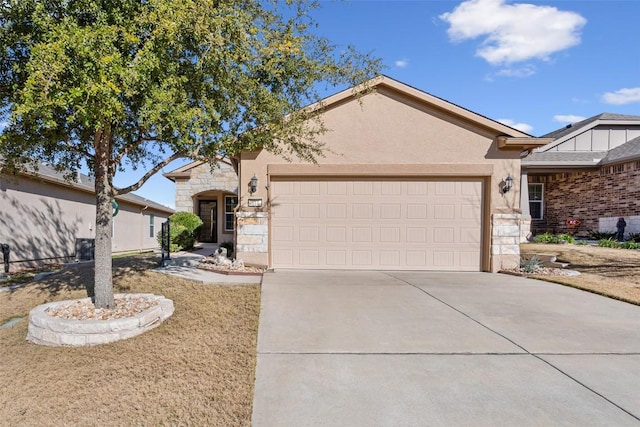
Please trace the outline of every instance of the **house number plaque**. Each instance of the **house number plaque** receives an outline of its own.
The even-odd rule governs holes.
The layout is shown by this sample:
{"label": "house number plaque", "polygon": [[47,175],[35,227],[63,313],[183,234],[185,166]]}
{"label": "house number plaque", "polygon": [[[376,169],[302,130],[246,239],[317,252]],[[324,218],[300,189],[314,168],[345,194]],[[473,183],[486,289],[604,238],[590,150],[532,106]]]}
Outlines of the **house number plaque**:
{"label": "house number plaque", "polygon": [[248,207],[262,207],[262,199],[248,199]]}

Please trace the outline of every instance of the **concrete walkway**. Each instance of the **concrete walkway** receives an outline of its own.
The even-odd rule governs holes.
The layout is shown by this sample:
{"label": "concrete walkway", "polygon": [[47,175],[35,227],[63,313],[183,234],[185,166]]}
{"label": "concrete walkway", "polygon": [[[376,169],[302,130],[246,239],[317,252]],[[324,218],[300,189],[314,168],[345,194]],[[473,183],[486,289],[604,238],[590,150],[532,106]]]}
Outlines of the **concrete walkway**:
{"label": "concrete walkway", "polygon": [[608,426],[640,426],[640,307],[558,285],[505,275],[472,273],[280,271],[264,274],[258,344],[258,355],[252,423],[253,427],[280,426]]}
{"label": "concrete walkway", "polygon": [[201,243],[196,246],[196,250],[192,252],[183,251],[170,254],[170,260],[165,261],[165,266],[157,268],[154,271],[203,283],[216,284],[235,284],[239,285],[246,284],[260,284],[263,276],[249,275],[238,275],[224,274],[197,268],[203,258],[212,255],[219,245],[208,243]]}

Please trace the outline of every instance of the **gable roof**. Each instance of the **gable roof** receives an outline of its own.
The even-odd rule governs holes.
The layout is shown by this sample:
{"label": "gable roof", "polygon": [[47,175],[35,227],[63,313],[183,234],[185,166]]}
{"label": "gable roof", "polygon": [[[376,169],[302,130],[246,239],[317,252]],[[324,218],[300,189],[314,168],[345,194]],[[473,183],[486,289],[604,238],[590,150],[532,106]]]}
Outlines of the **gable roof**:
{"label": "gable roof", "polygon": [[362,94],[369,90],[375,90],[386,89],[391,90],[413,99],[421,103],[438,109],[458,118],[492,130],[506,137],[519,138],[536,138],[528,134],[479,114],[446,100],[393,79],[385,75],[380,75],[358,86],[344,90],[328,97],[307,108],[318,109],[329,109],[344,102],[352,100],[356,94]]}
{"label": "gable roof", "polygon": [[[176,178],[189,178],[192,170],[201,165],[208,163],[204,161],[196,160],[184,165],[166,173],[163,173],[163,176],[170,180],[174,182]],[[234,166],[231,160],[227,157],[226,157],[217,154],[216,158],[218,163],[225,163],[233,167]]]}
{"label": "gable roof", "polygon": [[584,132],[599,125],[613,124],[618,125],[633,124],[640,125],[640,116],[616,114],[610,113],[602,113],[579,122],[571,124],[541,136],[541,138],[554,138],[553,142],[539,149],[538,151],[545,151],[555,147],[576,134]]}
{"label": "gable roof", "polygon": [[537,149],[528,156],[522,160],[522,166],[529,168],[537,167],[546,169],[561,168],[594,168],[610,164],[622,162],[640,158],[640,136],[609,150],[597,151],[561,151],[552,149],[577,135],[601,125],[615,125],[622,126],[627,125],[640,126],[640,116],[607,113],[603,113],[546,134],[543,137],[554,138],[553,142]]}
{"label": "gable roof", "polygon": [[[23,175],[29,176],[55,184],[68,187],[88,193],[95,194],[95,180],[89,176],[81,173],[77,173],[75,181],[71,182],[64,179],[63,173],[57,171],[49,165],[44,163],[39,163],[37,171],[33,170],[22,172]],[[171,214],[174,210],[166,206],[133,193],[116,196],[116,200],[125,201],[140,206],[146,206],[164,212]]]}

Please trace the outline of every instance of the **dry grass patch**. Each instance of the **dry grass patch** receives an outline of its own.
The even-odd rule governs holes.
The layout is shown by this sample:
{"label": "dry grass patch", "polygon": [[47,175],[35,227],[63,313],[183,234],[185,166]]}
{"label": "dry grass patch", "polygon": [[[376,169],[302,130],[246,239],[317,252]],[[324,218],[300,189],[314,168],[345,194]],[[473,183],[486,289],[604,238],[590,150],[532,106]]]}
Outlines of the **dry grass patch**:
{"label": "dry grass patch", "polygon": [[558,261],[570,263],[569,268],[580,272],[580,276],[547,276],[538,278],[568,285],[632,303],[640,305],[640,252],[635,250],[615,249],[592,246],[565,244],[560,245],[527,243],[520,246],[522,254],[553,254],[557,256]]}
{"label": "dry grass patch", "polygon": [[[250,424],[255,366],[260,291],[257,285],[235,286],[218,286],[201,284],[150,271],[159,262],[155,256],[114,259],[114,283],[116,292],[148,293],[161,294],[173,300],[175,308],[173,316],[152,331],[131,339],[97,347],[63,348],[42,347],[26,342],[27,320],[0,331],[0,425],[182,425],[241,426]],[[92,283],[93,265],[82,265],[11,292],[0,293],[0,323],[15,317],[28,315],[29,309],[46,302],[87,297],[87,283]]]}

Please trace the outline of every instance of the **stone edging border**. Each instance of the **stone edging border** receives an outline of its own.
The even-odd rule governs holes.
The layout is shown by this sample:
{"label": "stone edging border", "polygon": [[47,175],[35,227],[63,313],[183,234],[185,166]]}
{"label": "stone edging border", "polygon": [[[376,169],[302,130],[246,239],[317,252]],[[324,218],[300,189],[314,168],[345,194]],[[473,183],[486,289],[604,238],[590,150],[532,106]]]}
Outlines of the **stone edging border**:
{"label": "stone edging border", "polygon": [[[27,340],[31,343],[48,346],[88,346],[105,344],[134,337],[158,326],[173,314],[174,310],[173,301],[168,299],[161,295],[147,294],[116,294],[115,298],[142,298],[154,299],[159,303],[132,317],[108,320],[85,320],[65,319],[53,317],[47,314],[47,310],[55,306],[71,304],[79,300],[70,300],[60,301],[39,305],[30,311]],[[84,298],[79,301],[90,301],[90,298]]]}
{"label": "stone edging border", "polygon": [[263,276],[263,272],[251,272],[232,270],[218,270],[199,267],[197,268],[204,271],[205,271],[223,275],[240,276]]}

